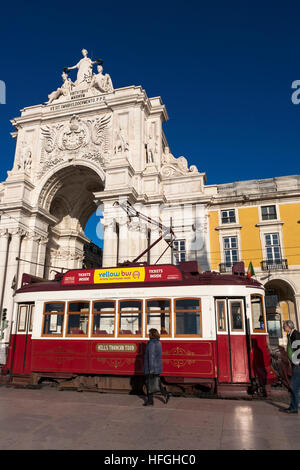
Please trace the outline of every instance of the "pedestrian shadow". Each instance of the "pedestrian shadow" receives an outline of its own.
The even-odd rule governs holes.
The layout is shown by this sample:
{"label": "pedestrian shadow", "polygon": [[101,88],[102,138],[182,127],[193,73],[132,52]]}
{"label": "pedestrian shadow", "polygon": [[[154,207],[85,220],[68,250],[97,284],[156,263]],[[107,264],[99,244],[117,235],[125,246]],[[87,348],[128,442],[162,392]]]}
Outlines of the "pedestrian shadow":
{"label": "pedestrian shadow", "polygon": [[264,401],[266,402],[264,403],[267,403],[269,405],[273,406],[273,407],[278,409],[279,410],[283,410],[287,408],[287,404],[286,403],[284,407],[282,404],[279,404],[269,399],[268,399]]}
{"label": "pedestrian shadow", "polygon": [[256,339],[252,339],[252,358],[253,370],[256,381],[257,392],[261,395],[265,397],[267,396],[266,390],[267,378],[267,371],[265,365],[265,361],[263,353]]}

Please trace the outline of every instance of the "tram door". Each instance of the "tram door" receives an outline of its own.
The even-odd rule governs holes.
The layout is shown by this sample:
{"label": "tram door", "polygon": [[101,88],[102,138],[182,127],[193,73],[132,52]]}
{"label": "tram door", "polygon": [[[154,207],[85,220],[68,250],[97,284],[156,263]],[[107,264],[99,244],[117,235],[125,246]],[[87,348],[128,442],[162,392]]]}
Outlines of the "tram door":
{"label": "tram door", "polygon": [[31,341],[32,329],[34,310],[34,304],[20,304],[18,307],[18,313],[16,330],[16,334],[13,340],[12,367],[12,373],[15,374],[25,375],[30,373],[31,349]]}
{"label": "tram door", "polygon": [[249,368],[248,355],[244,306],[243,299],[223,298],[217,298],[215,303],[217,334],[218,375],[218,381],[224,383],[242,383],[249,382]]}

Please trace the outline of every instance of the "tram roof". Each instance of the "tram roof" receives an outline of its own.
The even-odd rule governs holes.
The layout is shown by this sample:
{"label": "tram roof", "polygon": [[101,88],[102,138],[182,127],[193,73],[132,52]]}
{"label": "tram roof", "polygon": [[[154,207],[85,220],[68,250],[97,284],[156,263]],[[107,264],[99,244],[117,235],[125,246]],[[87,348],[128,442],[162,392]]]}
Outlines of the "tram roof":
{"label": "tram roof", "polygon": [[213,271],[200,272],[198,263],[195,261],[182,262],[177,266],[169,264],[167,265],[147,265],[146,263],[130,264],[110,268],[88,269],[80,269],[70,270],[65,273],[57,273],[54,280],[49,280],[40,278],[24,273],[22,279],[22,285],[15,293],[47,291],[58,291],[75,290],[127,288],[175,286],[190,285],[227,285],[244,286],[262,288],[262,284],[254,279],[247,277],[241,264],[232,267],[232,274],[223,274]]}

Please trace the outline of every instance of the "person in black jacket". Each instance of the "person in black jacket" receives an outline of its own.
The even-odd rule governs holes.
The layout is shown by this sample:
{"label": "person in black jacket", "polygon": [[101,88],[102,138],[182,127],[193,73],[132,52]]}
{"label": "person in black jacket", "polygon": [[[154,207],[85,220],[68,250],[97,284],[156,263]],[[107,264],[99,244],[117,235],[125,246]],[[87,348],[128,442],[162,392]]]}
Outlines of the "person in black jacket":
{"label": "person in black jacket", "polygon": [[292,321],[288,320],[283,322],[283,328],[287,335],[288,340],[287,349],[287,354],[292,366],[292,375],[290,384],[291,394],[291,400],[289,408],[281,410],[287,413],[293,413],[298,414],[299,387],[300,389],[300,332],[296,330]]}
{"label": "person in black jacket", "polygon": [[145,353],[144,362],[144,372],[147,377],[146,379],[147,393],[147,401],[143,404],[146,406],[153,405],[153,393],[150,389],[151,385],[155,380],[159,382],[159,387],[161,392],[165,398],[165,405],[168,402],[170,395],[161,383],[159,375],[162,371],[162,347],[160,341],[160,336],[157,330],[153,328],[149,330],[149,340],[147,344]]}

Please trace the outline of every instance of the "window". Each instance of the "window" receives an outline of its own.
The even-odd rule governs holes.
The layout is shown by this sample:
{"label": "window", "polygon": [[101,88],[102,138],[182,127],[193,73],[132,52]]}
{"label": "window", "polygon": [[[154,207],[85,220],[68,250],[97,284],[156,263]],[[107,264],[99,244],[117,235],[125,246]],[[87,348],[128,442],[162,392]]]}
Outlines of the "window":
{"label": "window", "polygon": [[267,220],[272,220],[277,219],[276,208],[275,204],[270,206],[267,206],[261,207],[262,220],[264,221]]}
{"label": "window", "polygon": [[230,210],[225,210],[221,211],[221,223],[223,224],[234,223],[236,222],[235,211],[236,210],[232,209]]}
{"label": "window", "polygon": [[33,324],[34,316],[35,305],[33,303],[31,306],[30,304],[29,311],[29,332],[32,332],[33,328]]}
{"label": "window", "polygon": [[133,335],[142,336],[142,300],[121,300],[119,304],[119,310],[120,314],[119,321],[119,336],[124,335]]}
{"label": "window", "polygon": [[176,333],[177,336],[192,335],[197,335],[201,336],[201,308],[200,299],[194,298],[190,298],[186,299],[175,299],[175,311]]}
{"label": "window", "polygon": [[173,261],[175,264],[179,264],[179,262],[186,261],[186,244],[185,240],[175,240],[173,243]]}
{"label": "window", "polygon": [[225,237],[223,238],[224,250],[224,258],[225,266],[229,268],[233,266],[239,259],[238,252],[238,243],[237,238],[236,236],[232,236],[230,237]]}
{"label": "window", "polygon": [[93,325],[92,336],[114,336],[115,330],[115,301],[97,301],[93,303]]}
{"label": "window", "polygon": [[281,263],[281,253],[279,235],[278,233],[272,233],[268,234],[265,234],[265,241],[266,251],[267,261],[271,264]]}
{"label": "window", "polygon": [[277,293],[274,289],[266,289],[265,296],[265,303],[266,307],[277,307],[277,306],[279,303],[279,301]]}
{"label": "window", "polygon": [[152,327],[153,328],[157,329],[161,335],[170,335],[171,331],[170,326],[170,300],[162,299],[155,300],[150,300],[146,301],[147,326],[147,335]]}
{"label": "window", "polygon": [[243,320],[243,311],[242,302],[240,301],[231,301],[230,303],[231,317],[231,331],[244,331]]}
{"label": "window", "polygon": [[263,300],[262,296],[256,295],[252,295],[251,298],[252,322],[253,320],[253,331],[258,332],[264,332],[266,331],[263,305]]}
{"label": "window", "polygon": [[42,335],[61,336],[63,332],[64,312],[65,305],[64,302],[48,302],[50,303],[45,303],[44,308],[44,320],[43,324]]}
{"label": "window", "polygon": [[83,301],[77,302],[70,302],[68,305],[68,318],[67,335],[77,336],[81,335],[82,336],[87,336],[88,332],[89,308],[89,302]]}
{"label": "window", "polygon": [[18,318],[18,332],[24,332],[26,331],[26,327],[27,315],[28,305],[19,305]]}
{"label": "window", "polygon": [[218,331],[226,331],[226,318],[225,301],[221,300],[217,300],[216,303],[217,315],[218,327]]}

